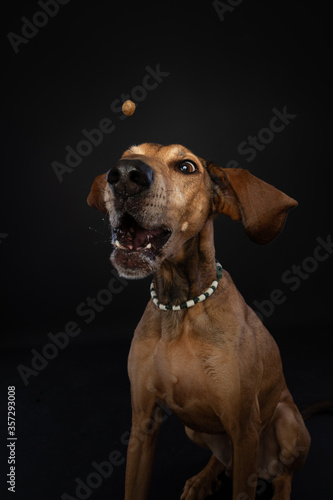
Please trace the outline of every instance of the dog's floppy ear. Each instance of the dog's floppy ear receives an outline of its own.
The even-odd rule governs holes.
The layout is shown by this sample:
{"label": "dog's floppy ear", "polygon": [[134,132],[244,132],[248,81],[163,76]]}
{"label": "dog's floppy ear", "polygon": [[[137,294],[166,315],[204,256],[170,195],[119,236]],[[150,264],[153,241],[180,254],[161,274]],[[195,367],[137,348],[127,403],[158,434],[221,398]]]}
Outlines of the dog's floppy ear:
{"label": "dog's floppy ear", "polygon": [[214,194],[213,205],[213,209],[215,213],[223,213],[231,218],[242,222],[249,237],[258,244],[265,244],[271,241],[279,234],[283,227],[289,210],[297,205],[297,201],[293,199],[271,185],[263,181],[251,174],[248,170],[231,168],[221,168],[209,162],[204,162],[213,183]]}
{"label": "dog's floppy ear", "polygon": [[107,210],[105,200],[105,192],[107,181],[107,175],[106,173],[96,177],[93,183],[89,194],[87,200],[88,205],[97,209],[104,213],[107,213]]}

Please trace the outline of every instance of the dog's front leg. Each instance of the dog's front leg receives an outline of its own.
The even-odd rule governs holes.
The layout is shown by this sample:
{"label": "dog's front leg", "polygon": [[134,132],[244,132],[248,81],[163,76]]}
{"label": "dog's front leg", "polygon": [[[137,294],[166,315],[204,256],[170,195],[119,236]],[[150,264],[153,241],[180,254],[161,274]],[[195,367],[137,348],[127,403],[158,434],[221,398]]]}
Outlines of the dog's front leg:
{"label": "dog's front leg", "polygon": [[238,430],[232,437],[233,451],[233,500],[254,500],[255,498],[257,481],[258,465],[259,435],[257,430],[252,423]]}
{"label": "dog's front leg", "polygon": [[132,426],[127,455],[125,490],[125,500],[146,500],[147,498],[151,479],[154,455],[158,430],[163,419],[161,408],[154,403],[150,405],[143,411],[138,411],[133,408],[132,421]]}

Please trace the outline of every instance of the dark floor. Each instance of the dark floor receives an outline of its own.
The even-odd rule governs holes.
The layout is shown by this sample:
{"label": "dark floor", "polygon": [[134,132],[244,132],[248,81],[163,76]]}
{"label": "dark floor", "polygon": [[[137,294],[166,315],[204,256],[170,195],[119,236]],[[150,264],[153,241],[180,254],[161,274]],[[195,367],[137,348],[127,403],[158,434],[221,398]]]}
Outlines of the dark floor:
{"label": "dark floor", "polygon": [[[31,357],[28,350],[10,350],[2,361],[1,418],[6,414],[6,385],[16,385],[17,431],[16,454],[17,461],[16,496],[10,495],[4,486],[4,479],[1,486],[8,498],[20,500],[70,500],[82,498],[122,500],[125,470],[126,440],[130,425],[130,400],[126,366],[129,341],[115,341],[93,338],[93,332],[89,332],[85,342],[74,340],[36,376],[30,376],[28,386],[24,386],[17,370],[17,364],[29,364]],[[311,342],[310,331],[306,336],[302,328],[283,334],[279,333],[279,340],[287,381],[297,403],[301,407],[310,402],[332,396],[332,355],[324,341],[327,337],[327,331],[317,331],[315,335],[316,342]],[[208,460],[209,453],[198,448],[187,439],[182,426],[172,414],[163,424],[158,441],[150,500],[175,500],[179,498],[186,479],[200,470]],[[313,416],[307,423],[312,437],[312,447],[305,467],[294,476],[292,500],[304,500],[327,499],[331,494],[331,476],[333,469],[333,413]],[[106,472],[107,477],[99,480],[93,465],[109,460],[111,452],[115,462],[112,473]],[[76,492],[78,481],[86,482],[88,475],[92,482],[97,481],[95,489],[87,490],[83,486]],[[268,483],[266,489],[256,498],[263,500],[270,499],[271,488]],[[226,479],[224,499],[230,498],[231,486],[230,481]],[[3,479],[7,471],[7,465],[2,460],[1,465]],[[6,449],[5,434],[1,433],[2,450]],[[221,491],[212,498],[222,498]]]}

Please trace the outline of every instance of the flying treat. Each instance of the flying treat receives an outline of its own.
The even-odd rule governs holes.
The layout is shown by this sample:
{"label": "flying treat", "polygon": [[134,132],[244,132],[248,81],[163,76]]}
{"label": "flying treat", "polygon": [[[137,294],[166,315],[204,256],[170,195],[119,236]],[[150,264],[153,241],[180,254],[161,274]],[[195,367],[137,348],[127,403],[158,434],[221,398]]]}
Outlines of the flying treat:
{"label": "flying treat", "polygon": [[123,103],[122,108],[123,113],[127,116],[130,116],[134,114],[136,107],[135,103],[133,101],[129,100],[128,100]]}

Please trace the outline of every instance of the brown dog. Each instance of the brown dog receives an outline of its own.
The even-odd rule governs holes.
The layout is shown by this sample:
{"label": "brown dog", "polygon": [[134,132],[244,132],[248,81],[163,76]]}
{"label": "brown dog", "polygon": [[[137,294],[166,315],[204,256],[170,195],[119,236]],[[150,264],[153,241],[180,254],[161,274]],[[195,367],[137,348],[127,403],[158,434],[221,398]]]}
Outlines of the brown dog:
{"label": "brown dog", "polygon": [[293,471],[304,464],[310,444],[310,435],[285,383],[278,346],[255,314],[246,304],[226,270],[218,281],[213,238],[213,219],[219,212],[242,222],[249,237],[257,243],[268,243],[282,230],[289,209],[297,205],[296,201],[242,169],[223,169],[194,155],[191,151],[180,145],[163,146],[155,144],[143,144],[129,148],[109,173],[96,177],[87,202],[110,216],[114,246],[111,261],[121,275],[127,278],[141,278],[153,273],[155,291],[135,332],[128,360],[132,402],[132,428],[127,458],[125,500],[145,500],[148,495],[157,432],[162,419],[161,402],[171,409],[185,425],[186,433],[194,442],[212,450],[212,457],[204,469],[186,482],[181,500],[204,499],[219,486],[218,476],[223,470],[233,478],[233,500],[254,500],[258,477],[273,481],[274,500],[289,500]]}

